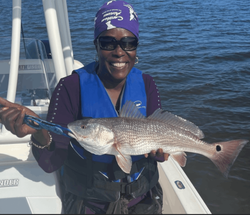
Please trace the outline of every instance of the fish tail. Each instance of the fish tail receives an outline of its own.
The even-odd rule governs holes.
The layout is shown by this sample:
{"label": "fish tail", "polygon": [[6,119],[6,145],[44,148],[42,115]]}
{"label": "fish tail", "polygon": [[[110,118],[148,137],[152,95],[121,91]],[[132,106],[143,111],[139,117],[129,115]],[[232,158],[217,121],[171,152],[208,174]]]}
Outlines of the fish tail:
{"label": "fish tail", "polygon": [[215,150],[213,154],[210,158],[212,161],[227,179],[228,175],[228,174],[231,167],[238,156],[243,147],[247,144],[248,140],[240,139],[236,140],[233,140],[225,142],[221,142],[213,143],[214,147]]}

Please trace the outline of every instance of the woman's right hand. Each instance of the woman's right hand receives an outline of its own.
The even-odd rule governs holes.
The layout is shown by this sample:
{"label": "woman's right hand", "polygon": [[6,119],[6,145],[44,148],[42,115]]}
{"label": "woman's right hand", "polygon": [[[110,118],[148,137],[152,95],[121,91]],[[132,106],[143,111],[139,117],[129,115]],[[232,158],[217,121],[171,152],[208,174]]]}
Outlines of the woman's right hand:
{"label": "woman's right hand", "polygon": [[14,103],[8,101],[0,97],[0,123],[2,123],[5,127],[10,132],[18,137],[23,137],[29,134],[35,134],[37,130],[34,129],[25,124],[23,124],[23,120],[26,114],[34,116],[40,118],[38,115],[29,109],[21,105]]}

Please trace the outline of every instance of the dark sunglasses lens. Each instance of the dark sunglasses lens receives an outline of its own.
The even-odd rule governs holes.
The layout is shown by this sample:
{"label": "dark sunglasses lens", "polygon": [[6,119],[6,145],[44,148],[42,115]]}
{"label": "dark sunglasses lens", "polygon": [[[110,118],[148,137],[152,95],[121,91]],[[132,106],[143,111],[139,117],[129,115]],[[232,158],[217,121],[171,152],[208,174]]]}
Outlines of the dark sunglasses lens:
{"label": "dark sunglasses lens", "polygon": [[99,40],[100,48],[106,50],[114,50],[116,46],[116,40],[114,38],[110,37],[100,37]]}
{"label": "dark sunglasses lens", "polygon": [[138,44],[138,42],[137,38],[133,37],[124,37],[126,38],[122,38],[120,42],[120,43],[122,47],[125,51],[131,51],[136,49]]}
{"label": "dark sunglasses lens", "polygon": [[136,49],[138,45],[138,41],[137,38],[133,37],[125,37],[120,40],[121,41],[116,41],[116,39],[112,37],[101,37],[97,40],[99,40],[99,44],[101,49],[106,50],[114,50],[119,43],[121,47],[121,48],[126,51],[131,51]]}

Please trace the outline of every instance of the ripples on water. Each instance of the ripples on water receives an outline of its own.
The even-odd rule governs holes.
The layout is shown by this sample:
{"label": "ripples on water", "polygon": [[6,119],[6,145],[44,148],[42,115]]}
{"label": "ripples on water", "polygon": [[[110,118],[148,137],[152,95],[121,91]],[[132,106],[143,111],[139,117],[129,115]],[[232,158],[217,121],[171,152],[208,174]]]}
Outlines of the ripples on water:
{"label": "ripples on water", "polygon": [[[140,45],[138,49],[139,63],[136,67],[153,76],[159,88],[163,108],[187,119],[195,123],[204,131],[207,143],[242,138],[250,140],[250,28],[250,0],[234,0],[171,0],[167,1],[159,0],[131,0],[140,20]],[[231,170],[227,180],[222,176],[211,161],[200,155],[189,153],[187,165],[184,170],[208,206],[212,213],[250,213],[250,143],[243,149]],[[93,21],[96,11],[105,1],[96,0],[90,1],[86,4],[75,0],[68,0],[71,32],[75,58],[86,64],[94,60],[95,52],[93,42]],[[26,37],[42,39],[48,38],[43,19],[42,4],[39,0],[34,4],[30,1],[23,1],[23,14],[29,14],[23,17],[23,25]],[[0,5],[0,36],[11,36],[11,10],[9,1],[1,0]]]}

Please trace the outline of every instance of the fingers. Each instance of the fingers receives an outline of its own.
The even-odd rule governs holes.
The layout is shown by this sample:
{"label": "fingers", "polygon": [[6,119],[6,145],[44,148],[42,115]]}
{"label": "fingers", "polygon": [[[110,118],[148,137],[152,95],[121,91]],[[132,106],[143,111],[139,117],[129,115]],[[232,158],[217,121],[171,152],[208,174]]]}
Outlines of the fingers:
{"label": "fingers", "polygon": [[2,113],[9,108],[7,107],[5,107],[1,108],[0,106],[0,119],[0,123],[2,123],[2,114],[1,113]]}
{"label": "fingers", "polygon": [[169,154],[168,153],[164,153],[164,160],[167,161],[169,157]]}
{"label": "fingers", "polygon": [[20,109],[21,105],[13,103],[12,103],[1,97],[0,98],[0,123],[3,123],[4,119],[3,121],[2,116],[3,112],[4,112],[9,108],[11,107],[14,108]]}
{"label": "fingers", "polygon": [[[10,102],[5,99],[1,97],[0,98],[0,111],[2,110],[6,110],[8,108],[15,108],[19,110],[25,109],[26,114],[34,116],[40,118],[37,114],[28,108],[19,104],[14,103]],[[1,111],[0,113],[0,121],[1,119]],[[1,124],[1,120],[0,122]]]}
{"label": "fingers", "polygon": [[150,153],[146,154],[143,155],[147,158],[149,155],[152,159],[153,158],[156,156],[156,151],[154,150],[153,149]]}
{"label": "fingers", "polygon": [[5,128],[9,131],[14,134],[16,133],[15,130],[14,125],[19,114],[20,114],[20,110],[11,108],[9,108],[1,114],[2,116],[2,122],[5,126]]}
{"label": "fingers", "polygon": [[157,150],[153,150],[148,154],[143,155],[147,158],[149,155],[151,158],[155,158],[156,160],[161,162],[169,160],[168,159],[169,155],[168,153],[164,153],[162,148],[160,148],[156,151]]}
{"label": "fingers", "polygon": [[163,149],[161,148],[159,148],[156,153],[156,156],[159,157],[163,157],[164,156]]}
{"label": "fingers", "polygon": [[[4,107],[8,105],[6,105],[8,102],[8,101],[4,99],[1,97],[0,98],[0,107]],[[7,103],[5,102],[7,101]]]}
{"label": "fingers", "polygon": [[23,120],[28,109],[24,107],[21,109],[22,106],[18,107],[20,108],[9,107],[5,107],[0,109],[0,123],[4,124],[5,128],[13,134],[19,137],[23,137],[27,135],[28,134],[32,134],[36,132],[36,130],[32,128],[25,124],[23,124]]}
{"label": "fingers", "polygon": [[156,151],[154,150],[153,149],[150,153],[150,157],[152,158],[156,156]]}
{"label": "fingers", "polygon": [[169,156],[169,154],[168,153],[164,153],[162,148],[159,148],[156,153],[156,157],[158,157],[160,159],[164,159],[164,161],[167,161]]}
{"label": "fingers", "polygon": [[21,127],[23,123],[23,120],[25,116],[25,112],[26,112],[24,108],[23,108],[20,113],[16,121],[15,126],[17,127]]}
{"label": "fingers", "polygon": [[20,108],[21,105],[7,101],[7,100],[1,97],[0,98],[0,108],[3,107],[11,107]]}
{"label": "fingers", "polygon": [[23,124],[23,122],[25,115],[25,109],[22,109],[16,120],[15,125],[14,123],[14,127],[16,134],[18,137],[22,137],[31,132],[28,131],[30,130],[30,131],[32,130],[27,128],[30,128],[26,126],[28,125]]}

